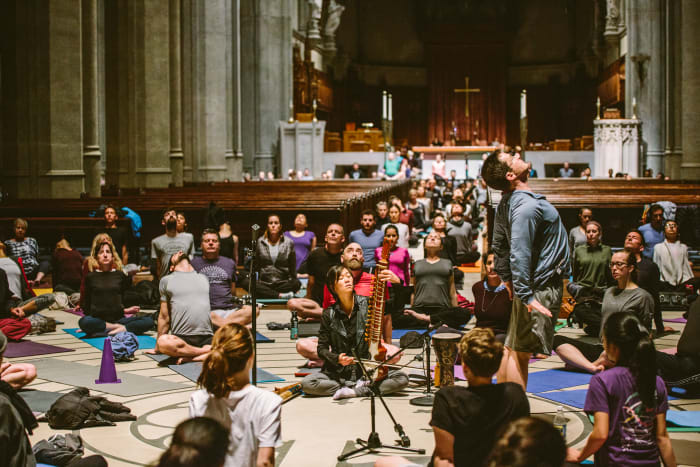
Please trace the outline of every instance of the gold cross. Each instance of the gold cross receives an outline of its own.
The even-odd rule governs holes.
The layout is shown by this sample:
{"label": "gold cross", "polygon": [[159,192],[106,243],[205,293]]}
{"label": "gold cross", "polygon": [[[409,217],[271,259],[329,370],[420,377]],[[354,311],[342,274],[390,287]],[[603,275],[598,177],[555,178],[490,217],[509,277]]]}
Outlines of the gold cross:
{"label": "gold cross", "polygon": [[465,116],[469,117],[469,93],[474,92],[480,92],[480,88],[476,88],[470,89],[469,86],[469,77],[465,76],[465,89],[454,89],[454,93],[465,93]]}

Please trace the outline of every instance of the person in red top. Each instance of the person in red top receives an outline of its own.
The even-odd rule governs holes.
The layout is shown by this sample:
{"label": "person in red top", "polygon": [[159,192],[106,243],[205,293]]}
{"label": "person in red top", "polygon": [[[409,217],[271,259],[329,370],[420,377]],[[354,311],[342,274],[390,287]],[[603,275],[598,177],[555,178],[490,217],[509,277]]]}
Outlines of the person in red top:
{"label": "person in red top", "polygon": [[[366,296],[370,296],[374,276],[368,273],[362,271],[364,261],[364,257],[362,247],[357,243],[351,243],[346,246],[341,255],[341,263],[348,268],[353,275],[354,281],[354,290],[357,295]],[[317,350],[318,337],[298,339],[296,346],[297,352],[304,357],[309,359],[307,367],[319,367],[323,365],[323,361],[318,357]],[[379,274],[380,280],[392,283],[400,283],[401,281],[397,275],[388,269],[386,269]],[[334,303],[334,299],[325,286],[324,291],[323,307],[324,309],[330,306]],[[385,344],[388,350],[386,354],[390,355],[398,349],[389,344]],[[398,355],[396,361],[400,358]]]}

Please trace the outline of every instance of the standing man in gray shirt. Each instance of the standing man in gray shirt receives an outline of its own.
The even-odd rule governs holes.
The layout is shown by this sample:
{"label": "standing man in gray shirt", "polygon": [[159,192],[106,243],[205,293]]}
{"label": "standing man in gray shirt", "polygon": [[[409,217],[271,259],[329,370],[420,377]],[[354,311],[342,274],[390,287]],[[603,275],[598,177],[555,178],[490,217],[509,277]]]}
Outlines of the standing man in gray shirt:
{"label": "standing man in gray shirt", "polygon": [[496,261],[496,271],[505,283],[513,300],[513,305],[509,327],[505,342],[504,361],[498,374],[498,383],[506,381],[519,383],[526,391],[529,359],[532,353],[551,355],[555,325],[561,304],[563,288],[563,277],[570,275],[570,262],[568,236],[557,211],[543,196],[532,192],[527,184],[529,165],[518,156],[496,151],[487,157],[482,169],[482,176],[490,187],[504,193],[496,211],[492,244]]}
{"label": "standing man in gray shirt", "polygon": [[161,298],[161,302],[157,325],[158,337],[155,352],[178,358],[178,364],[187,361],[202,361],[210,351],[213,332],[210,315],[209,282],[206,276],[197,273],[190,263],[186,254],[180,250],[167,259],[171,273],[161,278],[159,287]]}
{"label": "standing man in gray shirt", "polygon": [[182,251],[191,259],[194,253],[194,244],[192,235],[186,232],[180,233],[177,232],[177,214],[175,210],[171,208],[166,208],[163,214],[162,223],[167,231],[163,234],[155,238],[151,241],[151,253],[152,271],[157,278],[163,277],[168,271],[170,257],[177,252]]}

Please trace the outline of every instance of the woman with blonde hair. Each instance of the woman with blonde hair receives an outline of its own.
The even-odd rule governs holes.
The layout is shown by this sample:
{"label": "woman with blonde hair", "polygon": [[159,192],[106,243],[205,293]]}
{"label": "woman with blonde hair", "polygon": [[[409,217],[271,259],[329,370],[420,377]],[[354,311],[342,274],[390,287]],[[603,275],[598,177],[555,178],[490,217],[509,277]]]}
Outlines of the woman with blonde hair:
{"label": "woman with blonde hair", "polygon": [[214,335],[210,352],[204,361],[197,383],[200,388],[190,396],[190,417],[202,416],[211,418],[218,421],[230,431],[230,449],[226,457],[225,466],[274,466],[275,448],[281,446],[281,399],[278,395],[251,385],[249,379],[254,353],[252,335],[246,327],[235,323],[229,323],[218,330]]}
{"label": "woman with blonde hair", "polygon": [[140,310],[138,306],[126,308],[123,305],[123,294],[130,286],[130,277],[122,271],[122,265],[111,239],[107,234],[98,234],[93,241],[92,255],[86,260],[88,272],[83,281],[84,285],[81,295],[81,306],[85,314],[79,321],[79,327],[89,336],[108,334],[112,335],[126,331],[141,335],[153,327],[153,320],[149,317],[139,317],[134,315]]}

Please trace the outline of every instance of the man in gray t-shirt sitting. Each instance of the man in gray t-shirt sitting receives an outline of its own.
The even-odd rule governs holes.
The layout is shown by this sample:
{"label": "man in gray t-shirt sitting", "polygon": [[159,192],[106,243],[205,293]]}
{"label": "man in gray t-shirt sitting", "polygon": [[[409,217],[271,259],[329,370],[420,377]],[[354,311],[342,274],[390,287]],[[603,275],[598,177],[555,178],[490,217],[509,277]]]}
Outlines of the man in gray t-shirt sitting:
{"label": "man in gray t-shirt sitting", "polygon": [[180,251],[184,251],[191,260],[194,253],[194,247],[193,236],[187,232],[177,233],[177,215],[175,210],[167,207],[163,214],[162,223],[167,231],[163,234],[155,238],[151,241],[151,254],[152,270],[157,278],[165,276],[169,270],[169,261],[172,255]]}
{"label": "man in gray t-shirt sitting", "polygon": [[161,279],[159,286],[161,298],[161,303],[157,326],[158,336],[155,352],[179,358],[178,363],[204,360],[210,349],[213,333],[210,315],[209,282],[205,276],[196,272],[190,263],[186,254],[179,250],[169,260],[171,273]]}

